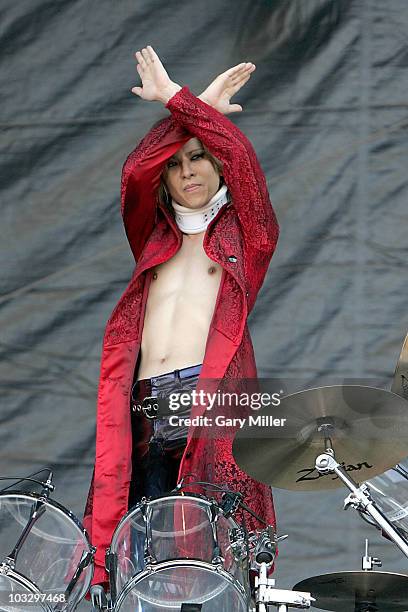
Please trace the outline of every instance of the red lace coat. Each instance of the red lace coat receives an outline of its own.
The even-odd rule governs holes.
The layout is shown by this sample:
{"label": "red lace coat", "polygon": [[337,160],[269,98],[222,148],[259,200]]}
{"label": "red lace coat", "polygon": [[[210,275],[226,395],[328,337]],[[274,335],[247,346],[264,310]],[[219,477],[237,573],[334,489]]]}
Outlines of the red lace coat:
{"label": "red lace coat", "polygon": [[[208,257],[222,266],[223,272],[215,308],[209,331],[200,379],[218,379],[257,378],[253,349],[247,325],[247,318],[261,286],[278,238],[278,225],[270,202],[265,179],[251,144],[238,128],[225,117],[195,97],[185,86],[166,104],[172,115],[150,131],[125,162],[122,175],[122,213],[127,234],[137,264],[132,278],[108,322],[104,339],[98,400],[95,472],[85,513],[84,523],[97,550],[94,583],[106,581],[104,566],[105,550],[109,545],[115,527],[128,508],[128,495],[131,476],[131,449],[130,395],[134,370],[140,347],[146,301],[153,267],[170,259],[181,246],[182,236],[172,216],[164,206],[157,206],[155,194],[165,161],[194,135],[223,163],[224,179],[231,193],[232,203],[223,207],[207,228],[203,246]],[[179,477],[193,473],[197,480],[224,484],[243,493],[247,504],[257,513],[273,524],[275,520],[270,488],[253,480],[238,468],[231,454],[231,438],[213,439],[199,435],[190,428],[187,446],[181,461]],[[253,522],[249,521],[249,528],[260,527]]]}

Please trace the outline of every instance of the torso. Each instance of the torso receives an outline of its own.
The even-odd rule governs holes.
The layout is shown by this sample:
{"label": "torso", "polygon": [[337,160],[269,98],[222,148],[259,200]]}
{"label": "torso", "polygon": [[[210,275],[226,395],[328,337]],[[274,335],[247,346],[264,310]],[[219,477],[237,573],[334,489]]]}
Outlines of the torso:
{"label": "torso", "polygon": [[182,247],[170,260],[154,268],[146,305],[141,347],[141,360],[137,378],[143,379],[204,362],[203,361],[208,333],[216,301],[222,273],[222,267],[207,257],[202,245],[205,232],[189,236],[183,235]]}

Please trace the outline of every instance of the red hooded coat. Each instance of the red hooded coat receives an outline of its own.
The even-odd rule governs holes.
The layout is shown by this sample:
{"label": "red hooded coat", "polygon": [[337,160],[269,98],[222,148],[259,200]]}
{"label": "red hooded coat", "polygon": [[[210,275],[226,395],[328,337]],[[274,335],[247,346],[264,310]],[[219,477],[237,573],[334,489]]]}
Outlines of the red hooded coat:
{"label": "red hooded coat", "polygon": [[[132,439],[130,413],[130,395],[136,361],[140,350],[145,308],[153,268],[174,256],[182,244],[182,235],[173,217],[164,205],[157,205],[156,193],[165,161],[192,137],[197,137],[223,164],[223,177],[231,195],[231,203],[221,208],[206,230],[203,247],[209,258],[221,265],[223,271],[213,316],[210,326],[198,388],[202,379],[253,379],[257,376],[253,349],[246,321],[263,281],[278,238],[278,225],[270,201],[264,176],[251,144],[238,128],[224,116],[191,94],[186,86],[166,104],[172,114],[150,131],[124,163],[122,177],[122,213],[127,235],[137,264],[131,280],[108,322],[104,338],[98,399],[96,453],[95,469],[84,520],[93,544],[97,547],[95,573],[93,583],[104,582],[107,578],[104,568],[105,553],[117,524],[127,510],[131,467]],[[231,453],[231,439],[200,436],[196,428],[190,427],[188,441],[180,465],[179,478],[192,473],[197,480],[224,484],[244,494],[244,501],[271,524],[276,523],[270,488],[253,480],[238,468]],[[261,527],[254,521],[246,521],[250,528]]]}

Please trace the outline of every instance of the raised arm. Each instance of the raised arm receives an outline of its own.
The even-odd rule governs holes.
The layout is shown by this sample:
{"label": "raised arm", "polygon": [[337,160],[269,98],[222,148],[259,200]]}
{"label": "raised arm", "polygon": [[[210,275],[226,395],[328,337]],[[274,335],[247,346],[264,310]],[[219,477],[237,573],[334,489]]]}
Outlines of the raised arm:
{"label": "raised arm", "polygon": [[126,231],[135,259],[139,259],[141,253],[153,229],[156,219],[156,211],[157,207],[156,196],[164,163],[170,157],[186,142],[190,139],[191,135],[171,117],[167,117],[154,127],[148,133],[126,160],[122,169],[121,190],[121,209]]}
{"label": "raised arm", "polygon": [[[187,87],[181,88],[169,78],[159,58],[150,46],[136,54],[139,63],[137,68],[143,82],[143,88],[134,88],[134,92],[145,99],[154,99],[162,102],[171,112],[174,119],[190,133],[200,139],[216,157],[223,161],[223,173],[225,181],[231,193],[233,204],[237,211],[246,241],[256,248],[273,250],[276,244],[278,235],[278,225],[270,201],[264,176],[251,143],[237,127],[219,112],[192,94]],[[144,94],[145,80],[148,75],[148,86]]]}
{"label": "raised arm", "polygon": [[[156,219],[156,194],[160,181],[160,177],[165,161],[170,157],[192,136],[173,117],[168,117],[153,128],[128,157],[123,167],[122,174],[121,194],[122,212],[127,233],[135,258],[138,259],[153,229]],[[237,104],[230,104],[230,99],[248,80],[255,67],[252,63],[242,63],[217,76],[199,97],[222,113],[238,112],[243,109]],[[155,100],[161,88],[167,91],[171,87],[169,95],[181,87],[172,83],[163,68],[156,79],[151,79],[150,70],[143,71],[139,62],[138,71],[142,79],[143,87],[136,87],[131,90],[145,100]],[[135,55],[140,62],[143,55],[139,52]]]}

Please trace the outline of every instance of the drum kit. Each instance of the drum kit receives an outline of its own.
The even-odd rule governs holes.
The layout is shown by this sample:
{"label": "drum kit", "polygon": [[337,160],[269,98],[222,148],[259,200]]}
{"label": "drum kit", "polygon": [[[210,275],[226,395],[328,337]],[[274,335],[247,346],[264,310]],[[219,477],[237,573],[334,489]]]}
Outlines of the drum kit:
{"label": "drum kit", "polygon": [[[236,519],[237,511],[254,513],[243,503],[241,495],[209,483],[206,492],[219,489],[217,498],[190,493],[186,483],[180,483],[173,492],[155,499],[143,499],[124,516],[117,526],[106,554],[106,564],[110,581],[109,595],[98,585],[90,588],[91,606],[94,611],[131,612],[179,611],[184,612],[261,612],[316,608],[337,612],[403,612],[408,610],[408,575],[375,570],[381,560],[369,556],[367,540],[361,571],[348,571],[314,576],[298,583],[290,590],[279,589],[269,575],[275,559],[278,541],[287,536],[278,537],[270,525],[250,534]],[[408,462],[403,461],[408,454],[408,335],[396,370],[392,391],[357,385],[339,385],[310,389],[283,397],[279,407],[273,407],[273,417],[286,416],[287,426],[275,435],[272,427],[252,427],[248,424],[237,433],[233,445],[234,458],[242,470],[260,482],[293,491],[317,491],[345,486],[349,491],[343,507],[355,509],[364,520],[378,529],[408,557]],[[53,488],[51,471],[45,482],[31,478],[42,486],[40,493],[6,489],[0,490],[0,612],[73,612],[91,586],[94,550],[79,520],[68,510],[50,498]],[[264,408],[259,415],[272,416],[271,410]]]}

